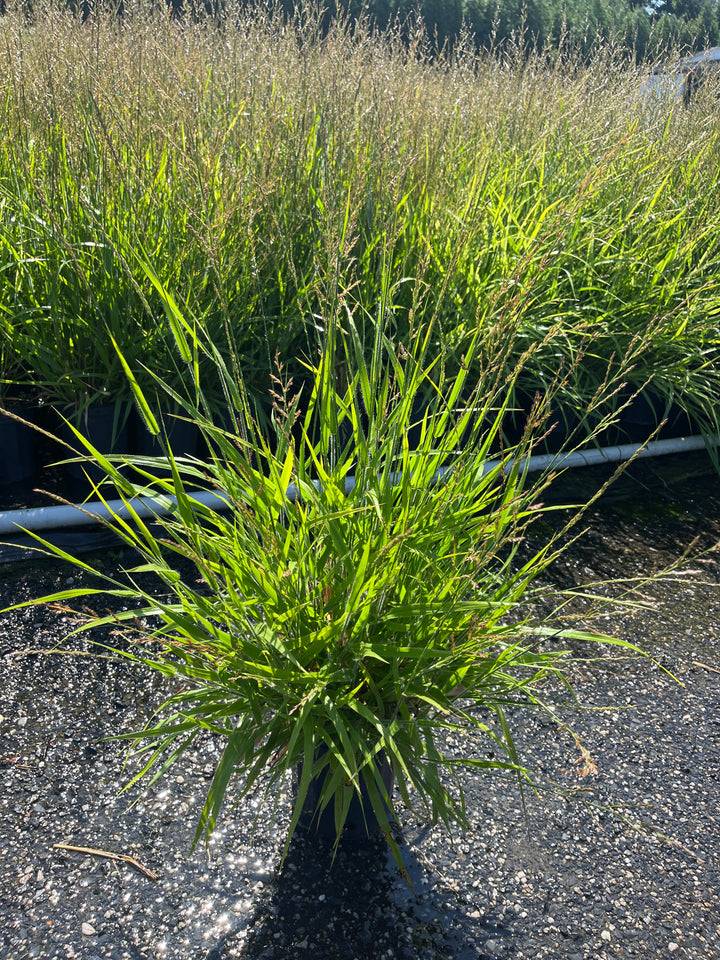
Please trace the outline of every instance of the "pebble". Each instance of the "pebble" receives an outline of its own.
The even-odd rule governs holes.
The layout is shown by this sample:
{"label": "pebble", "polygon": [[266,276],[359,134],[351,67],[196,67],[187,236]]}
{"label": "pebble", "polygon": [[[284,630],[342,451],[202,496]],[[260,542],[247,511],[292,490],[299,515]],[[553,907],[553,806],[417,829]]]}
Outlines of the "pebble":
{"label": "pebble", "polygon": [[82,931],[83,935],[88,936],[95,935],[97,931],[95,929],[91,923],[87,922],[82,922]]}

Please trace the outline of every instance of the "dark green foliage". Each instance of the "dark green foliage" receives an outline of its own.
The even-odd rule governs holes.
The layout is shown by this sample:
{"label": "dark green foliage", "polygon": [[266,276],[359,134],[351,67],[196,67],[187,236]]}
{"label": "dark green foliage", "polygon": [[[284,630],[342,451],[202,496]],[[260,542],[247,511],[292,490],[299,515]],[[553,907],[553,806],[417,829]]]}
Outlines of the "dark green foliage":
{"label": "dark green foliage", "polygon": [[[470,33],[479,48],[492,49],[519,43],[535,49],[570,49],[588,56],[599,46],[612,42],[631,50],[638,58],[658,56],[667,49],[695,50],[720,43],[720,21],[718,0],[582,0],[324,0],[313,15],[319,34],[326,34],[335,19],[344,19],[351,23],[363,19],[381,31],[393,24],[405,25],[405,43],[412,44],[414,24],[421,19],[427,32],[429,48],[435,53],[452,44],[464,33]],[[272,9],[293,21],[302,5],[295,0],[282,0],[269,4],[263,0],[164,0],[173,18],[196,22],[209,17],[225,20],[252,12],[264,17]],[[123,17],[126,11],[125,0],[65,0],[66,8],[85,21],[101,10]],[[31,16],[36,15],[37,5],[30,0],[20,0],[18,6]],[[6,13],[6,0],[0,0],[0,16]]]}

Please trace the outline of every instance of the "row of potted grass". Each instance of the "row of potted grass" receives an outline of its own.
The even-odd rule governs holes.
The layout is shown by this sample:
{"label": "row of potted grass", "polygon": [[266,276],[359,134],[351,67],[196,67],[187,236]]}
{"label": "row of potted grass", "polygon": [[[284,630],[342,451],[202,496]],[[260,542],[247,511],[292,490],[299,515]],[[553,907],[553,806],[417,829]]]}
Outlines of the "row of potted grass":
{"label": "row of potted grass", "polygon": [[[369,350],[379,314],[399,352],[431,324],[437,361],[448,375],[462,368],[468,344],[480,332],[474,370],[504,362],[511,396],[505,430],[520,431],[536,394],[555,393],[555,419],[583,435],[614,405],[620,409],[641,388],[659,418],[680,408],[706,431],[718,429],[720,203],[717,104],[708,91],[688,109],[672,101],[649,104],[638,92],[643,80],[609,52],[588,66],[519,55],[514,61],[481,57],[468,48],[429,62],[395,37],[341,26],[322,39],[305,20],[295,31],[257,12],[235,22],[182,24],[140,9],[121,22],[99,16],[84,24],[55,9],[31,24],[12,13],[4,19],[2,138],[0,142],[0,377],[3,403],[19,395],[84,410],[90,402],[131,399],[121,354],[145,390],[159,377],[183,394],[192,384],[160,286],[205,330],[261,406],[271,392],[274,365],[279,362],[298,390],[330,324],[354,322]],[[140,262],[152,263],[156,285]],[[212,402],[225,403],[219,384]]]}

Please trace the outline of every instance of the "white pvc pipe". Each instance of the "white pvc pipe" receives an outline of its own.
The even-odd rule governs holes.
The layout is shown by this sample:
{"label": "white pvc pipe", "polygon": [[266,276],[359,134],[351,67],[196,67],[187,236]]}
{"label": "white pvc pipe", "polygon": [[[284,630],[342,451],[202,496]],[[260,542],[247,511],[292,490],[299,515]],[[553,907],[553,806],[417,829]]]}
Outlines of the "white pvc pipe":
{"label": "white pvc pipe", "polygon": [[651,442],[646,445],[629,443],[601,448],[591,448],[564,453],[532,455],[529,459],[528,470],[539,471],[547,469],[563,469],[573,467],[592,466],[605,463],[626,461],[634,457],[643,458],[696,451],[720,444],[720,436],[716,435],[702,436],[697,435],[689,437],[671,438]]}
{"label": "white pvc pipe", "polygon": [[[720,443],[719,436],[692,436],[654,441],[647,444],[627,444],[598,448],[592,448],[563,453],[533,455],[527,458],[527,470],[534,472],[550,469],[563,469],[625,461],[635,456],[642,458],[695,451]],[[110,519],[114,514],[126,520],[131,518],[131,511],[121,499],[110,501],[15,510],[0,514],[0,535],[18,534],[25,530],[34,531],[81,526],[100,519]],[[169,513],[175,504],[175,497],[167,495],[158,498],[140,497],[131,501],[133,511],[140,517],[146,519]],[[222,494],[209,491],[195,491],[187,493],[190,499],[216,510],[227,509],[231,504]],[[297,498],[297,488],[292,484],[287,491],[289,500]],[[497,466],[500,461],[495,460],[485,463],[485,473]],[[347,477],[346,490],[352,489],[355,478]]]}
{"label": "white pvc pipe", "polygon": [[[113,499],[104,503],[95,501],[83,504],[74,504],[37,508],[19,509],[0,514],[0,535],[21,533],[25,530],[36,532],[42,530],[80,526],[103,519],[109,519],[113,516],[119,516],[126,520],[130,519],[131,511],[123,500]],[[170,513],[176,502],[176,497],[168,495],[159,498],[139,497],[131,500],[132,509],[139,517],[146,519]],[[229,506],[229,501],[220,494],[209,491],[196,491],[189,493],[190,498],[213,509],[223,509]]]}

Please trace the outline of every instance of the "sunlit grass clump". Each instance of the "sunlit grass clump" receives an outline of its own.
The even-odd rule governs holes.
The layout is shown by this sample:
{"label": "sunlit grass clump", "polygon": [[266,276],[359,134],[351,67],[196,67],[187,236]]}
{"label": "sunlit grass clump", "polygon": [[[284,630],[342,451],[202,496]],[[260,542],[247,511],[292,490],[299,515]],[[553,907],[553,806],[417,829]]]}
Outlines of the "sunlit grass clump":
{"label": "sunlit grass clump", "polygon": [[[85,630],[110,658],[126,659],[166,680],[164,701],[142,729],[118,732],[134,756],[129,786],[153,787],[190,748],[205,750],[210,736],[220,748],[192,844],[211,834],[224,808],[252,797],[274,813],[292,775],[294,791],[283,857],[296,830],[338,844],[382,833],[403,871],[398,829],[403,806],[432,823],[469,829],[463,778],[457,774],[510,773],[533,784],[534,775],[516,749],[514,734],[529,713],[545,713],[561,733],[557,710],[571,705],[570,670],[579,644],[614,645],[639,654],[629,642],[594,631],[589,623],[613,601],[585,589],[562,592],[542,575],[566,548],[587,505],[571,509],[554,531],[545,518],[558,510],[540,499],[553,477],[528,478],[529,435],[515,448],[502,450],[501,426],[507,402],[503,359],[470,381],[478,334],[468,346],[465,368],[447,379],[433,357],[431,324],[400,357],[378,316],[369,360],[352,311],[329,327],[306,394],[296,392],[279,366],[275,380],[274,443],[252,415],[252,402],[202,328],[184,316],[147,263],[143,266],[164,302],[178,347],[197,378],[203,356],[225,397],[229,429],[217,426],[201,380],[195,379],[196,400],[181,403],[184,413],[202,432],[211,455],[204,461],[175,457],[163,438],[158,415],[124,359],[129,385],[151,431],[160,438],[167,458],[139,460],[103,454],[78,433],[87,466],[98,467],[114,493],[103,522],[126,547],[123,569],[111,574],[33,533],[39,552],[63,559],[91,575],[87,583],[17,605],[49,604],[67,614],[67,601],[92,603],[75,616],[69,640]],[[590,602],[580,624],[566,608],[575,594]],[[626,585],[617,605],[638,606]],[[121,601],[122,610],[107,613],[106,597]],[[539,527],[542,537],[534,548],[527,539]],[[167,383],[156,385],[180,402]]]}
{"label": "sunlit grass clump", "polygon": [[29,391],[62,404],[125,394],[128,390],[113,338],[133,368],[139,360],[177,387],[184,382],[182,362],[163,316],[163,303],[138,263],[143,259],[241,374],[252,397],[266,398],[276,353],[299,384],[306,359],[314,364],[329,319],[345,309],[376,318],[381,303],[388,336],[404,347],[434,317],[435,352],[448,373],[460,369],[469,343],[479,331],[476,367],[495,361],[498,328],[513,327],[515,347],[508,371],[528,349],[516,405],[559,380],[558,404],[585,429],[599,387],[624,364],[629,390],[646,384],[664,405],[677,400],[708,430],[717,428],[720,212],[718,102],[708,89],[691,106],[647,97],[644,75],[615,53],[600,53],[589,63],[517,52],[516,57],[477,54],[470,43],[432,59],[421,28],[407,46],[396,33],[377,35],[366,25],[337,24],[322,38],[311,10],[290,24],[268,12],[197,23],[171,21],[163,12],[129,4],[121,21],[99,12],[83,23],[51,6],[31,22],[11,10],[0,22],[1,131],[0,148],[0,321],[3,392]]}

